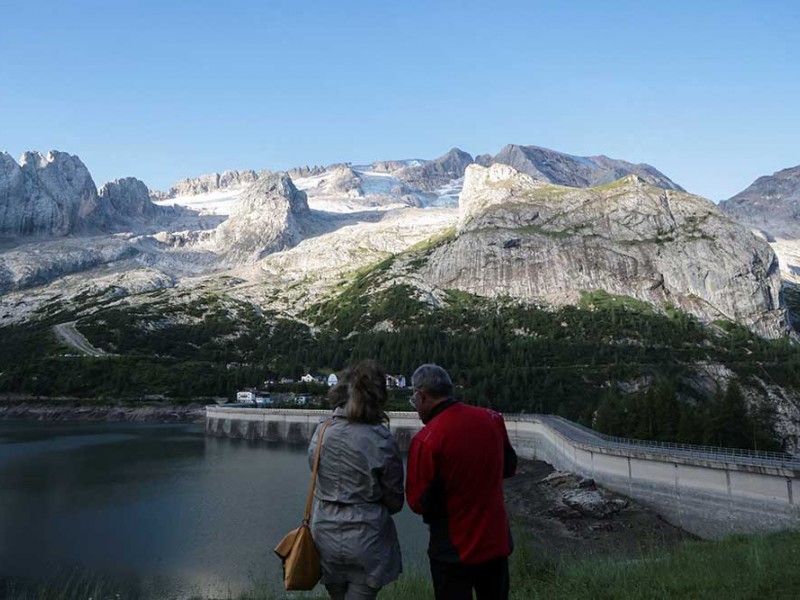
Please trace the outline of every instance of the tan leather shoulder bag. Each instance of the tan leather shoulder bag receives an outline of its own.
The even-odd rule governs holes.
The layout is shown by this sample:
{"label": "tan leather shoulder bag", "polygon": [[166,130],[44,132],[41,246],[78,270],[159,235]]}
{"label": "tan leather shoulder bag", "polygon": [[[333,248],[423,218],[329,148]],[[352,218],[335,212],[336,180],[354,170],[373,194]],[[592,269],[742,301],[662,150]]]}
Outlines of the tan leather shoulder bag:
{"label": "tan leather shoulder bag", "polygon": [[311,509],[317,476],[324,433],[333,420],[331,417],[322,427],[317,444],[305,512],[301,526],[287,533],[273,550],[283,562],[284,584],[286,590],[311,590],[318,582],[321,576],[321,567],[318,552],[309,527]]}

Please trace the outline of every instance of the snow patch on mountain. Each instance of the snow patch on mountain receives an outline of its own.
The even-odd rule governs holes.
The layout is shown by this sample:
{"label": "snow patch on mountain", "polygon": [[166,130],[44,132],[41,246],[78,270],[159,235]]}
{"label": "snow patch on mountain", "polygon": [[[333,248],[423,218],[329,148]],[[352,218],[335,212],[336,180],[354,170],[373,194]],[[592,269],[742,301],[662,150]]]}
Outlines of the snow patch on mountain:
{"label": "snow patch on mountain", "polygon": [[172,198],[157,201],[153,204],[164,207],[175,205],[181,206],[196,211],[201,215],[229,216],[235,204],[239,197],[243,192],[245,188],[238,188],[236,189],[223,190],[193,195],[176,196]]}

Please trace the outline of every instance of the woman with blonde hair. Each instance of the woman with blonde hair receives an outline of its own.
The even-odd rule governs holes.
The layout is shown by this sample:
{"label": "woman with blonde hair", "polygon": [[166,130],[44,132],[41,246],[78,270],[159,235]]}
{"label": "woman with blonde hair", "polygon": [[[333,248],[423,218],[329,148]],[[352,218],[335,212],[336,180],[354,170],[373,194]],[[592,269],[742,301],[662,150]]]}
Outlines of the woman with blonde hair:
{"label": "woman with blonde hair", "polygon": [[[388,398],[384,371],[376,361],[361,362],[345,373],[329,395],[335,406],[330,424],[323,436],[311,529],[319,552],[322,568],[322,582],[333,600],[373,600],[381,588],[397,578],[402,570],[401,554],[395,526],[391,515],[400,511],[404,503],[403,464],[397,444],[388,428],[388,417],[384,410]],[[312,465],[323,422],[313,435],[309,448],[309,461]]]}

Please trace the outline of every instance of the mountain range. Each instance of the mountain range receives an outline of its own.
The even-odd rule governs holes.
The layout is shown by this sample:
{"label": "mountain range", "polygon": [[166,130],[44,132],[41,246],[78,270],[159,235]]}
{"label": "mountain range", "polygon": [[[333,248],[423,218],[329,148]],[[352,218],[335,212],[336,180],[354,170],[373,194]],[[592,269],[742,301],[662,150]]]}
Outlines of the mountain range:
{"label": "mountain range", "polygon": [[[0,233],[6,234],[0,261],[0,293],[29,288],[97,268],[131,279],[140,270],[147,281],[174,282],[236,269],[250,272],[249,281],[271,272],[280,286],[293,279],[313,277],[317,282],[314,297],[335,278],[455,227],[458,235],[448,250],[440,249],[421,274],[427,285],[467,290],[484,296],[502,294],[554,305],[575,302],[581,291],[601,290],[637,298],[657,306],[672,304],[705,320],[726,319],[738,321],[771,338],[786,333],[777,263],[769,248],[723,217],[713,204],[690,194],[654,167],[601,156],[579,157],[535,146],[509,145],[495,155],[473,156],[455,147],[435,160],[412,159],[296,168],[286,173],[230,171],[180,181],[165,192],[151,191],[135,177],[113,181],[98,190],[81,159],[62,152],[26,153],[18,164],[7,154],[0,155]],[[747,205],[747,191],[722,207]]]}
{"label": "mountain range", "polygon": [[[720,206],[686,191],[654,167],[600,156],[578,157],[534,146],[508,145],[495,155],[474,156],[455,148],[434,160],[412,159],[297,167],[286,172],[241,170],[185,179],[161,193],[132,177],[97,186],[80,158],[61,152],[24,154],[19,164],[6,154],[0,155],[0,328],[17,346],[0,350],[13,358],[23,348],[41,348],[42,355],[28,356],[33,369],[62,369],[47,330],[76,321],[86,335],[107,353],[126,348],[115,390],[129,393],[160,384],[177,390],[226,386],[226,357],[269,362],[309,345],[302,365],[322,360],[318,344],[327,344],[325,364],[340,365],[344,353],[372,347],[368,340],[398,332],[387,344],[414,344],[406,363],[427,353],[419,345],[431,325],[415,324],[429,307],[452,319],[461,299],[484,299],[488,312],[530,307],[540,325],[514,325],[508,342],[492,350],[492,355],[516,357],[507,373],[516,383],[503,396],[524,390],[531,366],[523,350],[511,351],[522,339],[546,364],[557,352],[568,365],[574,352],[589,362],[602,355],[613,365],[629,354],[638,366],[619,389],[638,389],[641,382],[676,376],[688,398],[714,398],[719,381],[733,381],[741,353],[753,352],[755,341],[736,328],[743,326],[764,339],[794,337],[784,304],[794,272],[776,258],[778,224],[788,228],[792,219],[794,169],[783,171]],[[778,411],[776,431],[788,441],[800,430],[800,393],[748,376],[748,403]],[[594,408],[610,382],[598,378],[621,366],[605,366],[577,392],[570,380],[547,376],[531,380],[561,403],[588,393]],[[143,352],[157,372],[196,351],[198,355],[175,367],[174,383],[123,383],[139,369],[125,365]],[[487,317],[477,300],[462,300],[476,314],[447,335],[457,335],[465,327],[474,332],[465,342],[476,361],[493,336],[475,333]],[[586,345],[559,349],[561,328],[597,327],[590,357]],[[0,370],[0,388],[19,390],[33,386],[23,365],[8,365]],[[643,319],[642,331],[615,332],[614,307]],[[92,394],[107,378],[92,376],[93,362],[84,364],[79,379],[91,378]],[[758,357],[763,368],[776,350],[766,344]],[[775,205],[783,211],[778,219],[766,218]],[[51,389],[75,390],[66,379]],[[262,338],[271,348],[253,355]],[[467,359],[462,348],[451,360]],[[711,356],[704,349],[722,344]],[[662,345],[673,338],[674,350]]]}

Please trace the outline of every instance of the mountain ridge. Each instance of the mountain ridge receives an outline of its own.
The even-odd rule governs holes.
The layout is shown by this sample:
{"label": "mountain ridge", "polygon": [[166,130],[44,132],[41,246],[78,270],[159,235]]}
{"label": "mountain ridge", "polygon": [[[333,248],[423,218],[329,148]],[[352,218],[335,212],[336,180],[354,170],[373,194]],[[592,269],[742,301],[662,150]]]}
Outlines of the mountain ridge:
{"label": "mountain ridge", "polygon": [[[163,282],[241,269],[275,273],[288,280],[315,278],[323,290],[336,278],[325,270],[343,274],[433,235],[453,225],[462,253],[438,250],[435,269],[426,271],[429,285],[492,295],[503,292],[530,301],[577,302],[581,290],[627,295],[658,305],[671,302],[705,320],[735,319],[771,338],[785,333],[773,254],[725,221],[723,225],[711,203],[687,194],[654,168],[603,157],[577,157],[534,146],[509,145],[489,161],[454,148],[435,160],[381,161],[367,165],[342,164],[300,169],[295,182],[285,171],[205,176],[184,189],[204,193],[185,196],[186,209],[153,204],[147,187],[134,177],[107,183],[98,192],[87,170],[77,157],[55,155],[51,161],[70,159],[72,180],[89,191],[91,209],[82,224],[89,230],[111,232],[129,228],[122,238],[92,242],[101,252],[59,253],[56,241],[33,261],[27,247],[0,255],[4,291],[46,284],[64,275],[98,267],[128,269],[136,264],[164,271]],[[688,258],[698,251],[707,264],[716,247],[735,257],[717,271],[726,275],[719,280],[711,267],[700,273]],[[605,181],[620,170],[629,172],[621,179],[590,188],[574,187],[592,181]],[[676,222],[675,213],[693,206],[692,224]],[[467,242],[471,238],[492,238],[489,250]],[[26,165],[49,164],[41,155],[27,155]],[[523,161],[527,173],[504,163],[504,159]],[[27,262],[36,263],[35,276],[29,276]],[[719,240],[738,237],[744,240],[737,245]],[[435,228],[415,230],[414,222]],[[421,216],[439,205],[441,212]],[[488,168],[477,165],[476,160],[490,163]],[[733,300],[722,299],[725,288]],[[758,272],[744,266],[749,260]],[[458,197],[460,209],[451,208]]]}
{"label": "mountain ridge", "polygon": [[546,184],[505,165],[495,164],[488,168],[472,165],[467,170],[459,217],[458,237],[451,243],[436,249],[428,260],[422,277],[438,287],[454,288],[484,296],[507,295],[525,300],[559,304],[576,302],[581,291],[602,290],[612,294],[625,294],[654,305],[670,303],[705,320],[728,319],[739,321],[768,337],[780,337],[789,331],[781,301],[778,262],[769,246],[726,218],[710,201],[684,192],[659,188],[632,174],[606,186],[584,189]]}
{"label": "mountain ridge", "polygon": [[719,203],[720,208],[730,216],[751,227],[759,230],[770,239],[780,238],[795,239],[800,238],[800,165],[779,170],[772,174],[759,177],[751,185],[732,197]]}

